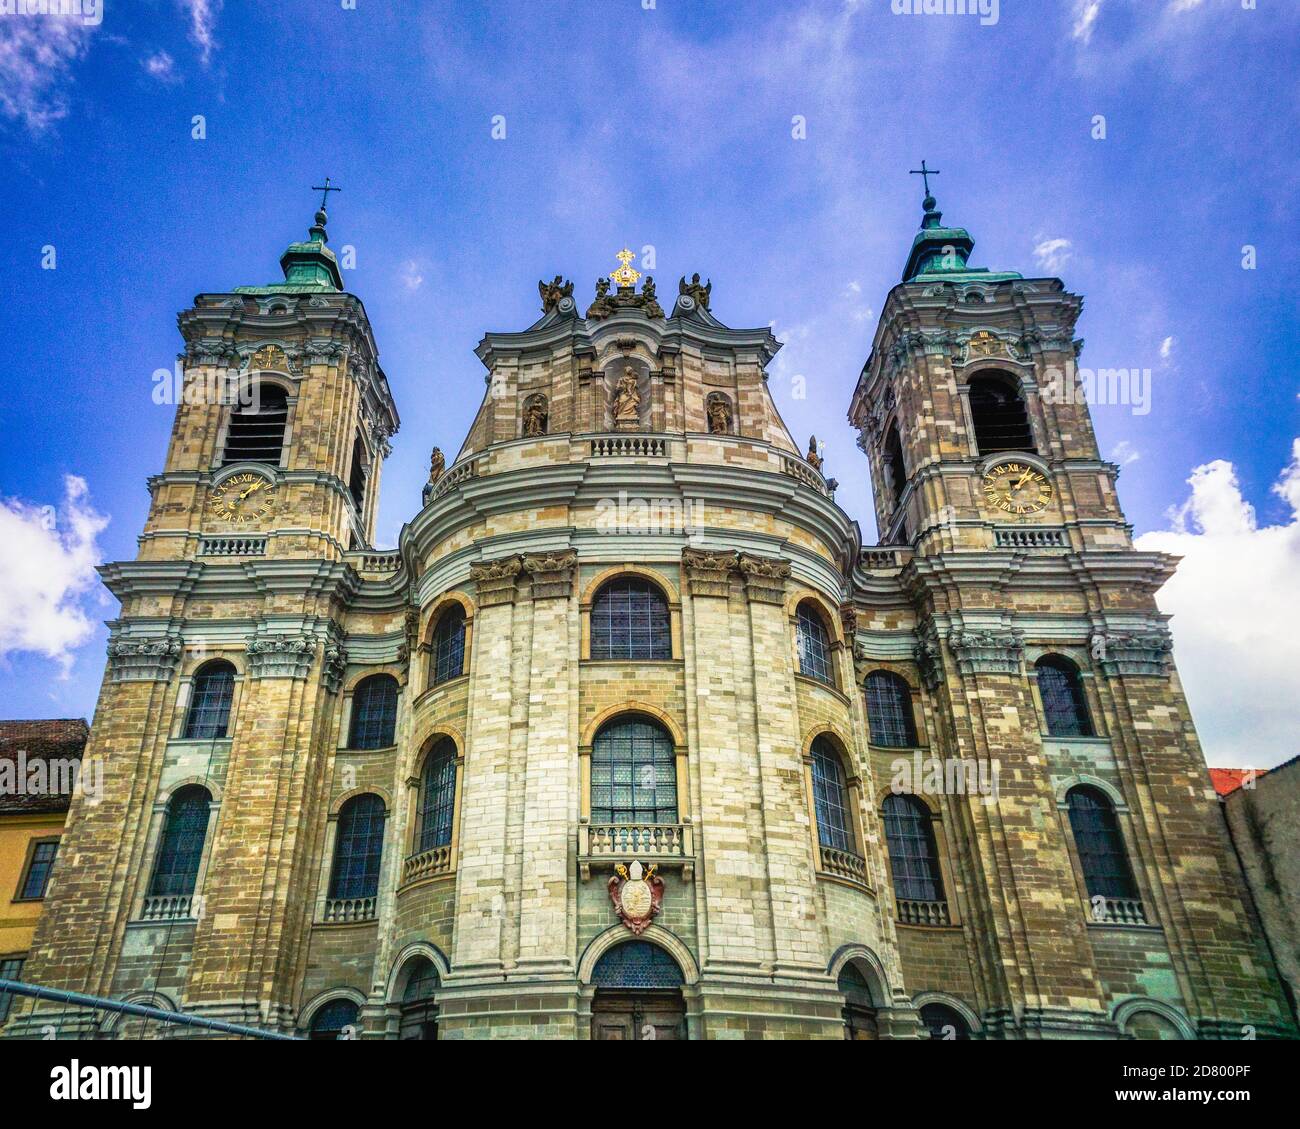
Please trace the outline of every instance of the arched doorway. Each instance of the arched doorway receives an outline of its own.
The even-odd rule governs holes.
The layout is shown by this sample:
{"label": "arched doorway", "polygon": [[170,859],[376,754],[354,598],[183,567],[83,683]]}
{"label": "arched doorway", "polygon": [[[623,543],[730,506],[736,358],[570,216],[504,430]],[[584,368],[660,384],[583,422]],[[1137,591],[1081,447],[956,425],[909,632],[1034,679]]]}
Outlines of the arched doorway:
{"label": "arched doorway", "polygon": [[629,940],[607,951],[596,963],[591,980],[596,989],[592,1007],[592,1038],[599,1040],[643,1041],[648,1040],[681,1040],[686,1038],[685,1007],[681,989],[684,981],[681,969],[667,951],[645,940]]}
{"label": "arched doorway", "polygon": [[438,1008],[435,1002],[435,993],[440,985],[439,975],[431,961],[424,957],[415,957],[410,963],[405,986],[402,993],[400,1010],[399,1039],[403,1041],[431,1041],[437,1039],[437,1022]]}
{"label": "arched doorway", "polygon": [[838,977],[837,985],[845,1000],[843,1015],[845,1027],[844,1034],[847,1040],[879,1040],[879,1026],[868,975],[853,960],[845,964]]}

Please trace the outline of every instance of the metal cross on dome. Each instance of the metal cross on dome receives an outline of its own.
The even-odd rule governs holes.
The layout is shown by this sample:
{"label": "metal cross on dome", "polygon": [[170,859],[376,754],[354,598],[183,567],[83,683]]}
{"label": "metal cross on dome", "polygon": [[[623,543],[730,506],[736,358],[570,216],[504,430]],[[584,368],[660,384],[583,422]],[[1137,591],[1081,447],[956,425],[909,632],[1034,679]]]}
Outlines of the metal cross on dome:
{"label": "metal cross on dome", "polygon": [[330,183],[330,176],[325,177],[325,184],[321,186],[312,186],[312,191],[322,191],[321,210],[325,210],[329,191],[341,192],[341,186],[335,186]]}
{"label": "metal cross on dome", "polygon": [[928,175],[939,175],[941,170],[931,170],[926,167],[926,162],[923,158],[920,170],[909,170],[909,175],[923,175],[926,196],[930,195],[928,180]]}

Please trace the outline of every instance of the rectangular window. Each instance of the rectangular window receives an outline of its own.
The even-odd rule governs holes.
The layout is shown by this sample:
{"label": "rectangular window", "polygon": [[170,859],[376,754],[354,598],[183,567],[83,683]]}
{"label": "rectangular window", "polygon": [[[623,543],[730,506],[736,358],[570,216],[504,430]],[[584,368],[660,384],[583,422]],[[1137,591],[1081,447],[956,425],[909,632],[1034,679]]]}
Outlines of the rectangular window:
{"label": "rectangular window", "polygon": [[[20,980],[24,962],[24,958],[7,958],[0,961],[0,979]],[[0,992],[0,1024],[7,1019],[11,1003],[13,997],[10,993]]]}
{"label": "rectangular window", "polygon": [[34,841],[27,862],[27,866],[19,887],[15,900],[38,900],[44,898],[57,851],[59,838]]}

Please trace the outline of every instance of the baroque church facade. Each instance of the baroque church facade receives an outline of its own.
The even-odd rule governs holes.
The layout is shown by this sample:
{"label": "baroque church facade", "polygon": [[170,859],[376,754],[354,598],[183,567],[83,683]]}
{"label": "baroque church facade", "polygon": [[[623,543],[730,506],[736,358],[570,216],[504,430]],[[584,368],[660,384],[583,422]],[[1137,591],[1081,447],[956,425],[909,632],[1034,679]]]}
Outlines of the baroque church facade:
{"label": "baroque church facade", "polygon": [[[1295,1034],[1277,977],[1243,896],[1155,596],[1175,561],[1135,549],[1073,373],[1081,299],[1056,280],[972,268],[968,232],[947,226],[927,193],[923,222],[848,406],[874,486],[878,546],[837,505],[816,447],[794,443],[770,397],[765,369],[780,346],[768,329],[731,329],[716,316],[711,284],[683,277],[670,309],[624,255],[584,312],[563,278],[539,285],[543,315],[532,327],[482,338],[487,390],[463,447],[447,465],[436,449],[422,505],[391,552],[371,548],[381,467],[400,419],[361,300],[346,292],[319,213],[308,239],[285,250],[282,282],[199,296],[180,316],[186,388],[134,560],[104,566],[104,581],[120,602],[87,755],[104,761],[102,796],[75,799],[24,980],[308,1038],[1265,1038]],[[101,1038],[141,1031],[129,1017],[21,998],[5,1032]],[[185,1033],[151,1022],[150,1038]]]}

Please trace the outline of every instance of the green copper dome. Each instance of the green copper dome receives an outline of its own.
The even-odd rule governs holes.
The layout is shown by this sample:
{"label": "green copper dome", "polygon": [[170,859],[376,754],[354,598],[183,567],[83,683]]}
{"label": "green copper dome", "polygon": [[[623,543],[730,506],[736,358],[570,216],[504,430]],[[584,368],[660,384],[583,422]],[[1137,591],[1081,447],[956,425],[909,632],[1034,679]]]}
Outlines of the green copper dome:
{"label": "green copper dome", "polygon": [[975,242],[965,228],[944,226],[935,196],[927,194],[923,202],[924,213],[921,228],[914,240],[902,277],[903,282],[923,282],[935,280],[955,281],[964,278],[977,278],[987,282],[1022,278],[1017,272],[990,273],[987,268],[973,268],[967,263]]}

